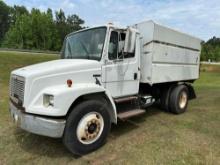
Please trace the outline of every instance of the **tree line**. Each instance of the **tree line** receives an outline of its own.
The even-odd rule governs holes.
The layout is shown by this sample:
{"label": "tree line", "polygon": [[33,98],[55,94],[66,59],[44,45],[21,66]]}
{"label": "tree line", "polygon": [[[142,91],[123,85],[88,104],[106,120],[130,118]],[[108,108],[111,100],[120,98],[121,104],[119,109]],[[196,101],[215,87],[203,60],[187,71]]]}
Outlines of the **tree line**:
{"label": "tree line", "polygon": [[55,16],[50,8],[45,12],[38,10],[40,9],[33,8],[29,12],[25,6],[18,6],[16,5],[12,7],[7,5],[7,4],[0,0],[0,46],[2,47],[11,48],[26,49],[47,50],[58,51],[61,49],[63,40],[68,33],[79,30],[83,28],[84,20],[79,17],[79,16],[75,14],[66,16],[63,10],[55,11]]}
{"label": "tree line", "polygon": [[209,61],[207,60],[216,61],[220,61],[220,38],[214,37],[210,39],[206,42],[203,42],[202,44],[201,59],[203,61]]}

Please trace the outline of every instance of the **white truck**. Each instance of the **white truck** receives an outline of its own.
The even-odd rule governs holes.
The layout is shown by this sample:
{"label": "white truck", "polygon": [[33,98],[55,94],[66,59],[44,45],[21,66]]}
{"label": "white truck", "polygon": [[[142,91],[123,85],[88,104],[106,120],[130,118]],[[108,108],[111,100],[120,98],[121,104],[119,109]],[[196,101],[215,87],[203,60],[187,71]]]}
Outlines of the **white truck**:
{"label": "white truck", "polygon": [[152,21],[147,21],[124,28],[117,27],[112,24],[93,28],[85,29],[72,33],[66,36],[61,53],[61,59],[42,63],[29,66],[12,71],[10,79],[10,112],[14,120],[20,128],[32,133],[57,138],[63,138],[64,145],[73,153],[79,155],[88,153],[98,148],[103,145],[110,130],[112,123],[117,124],[118,119],[125,120],[131,117],[143,114],[146,108],[154,103],[158,103],[162,109],[177,114],[185,112],[187,107],[188,101],[196,97],[193,87],[191,85],[199,76],[201,41],[202,40],[157,24]]}

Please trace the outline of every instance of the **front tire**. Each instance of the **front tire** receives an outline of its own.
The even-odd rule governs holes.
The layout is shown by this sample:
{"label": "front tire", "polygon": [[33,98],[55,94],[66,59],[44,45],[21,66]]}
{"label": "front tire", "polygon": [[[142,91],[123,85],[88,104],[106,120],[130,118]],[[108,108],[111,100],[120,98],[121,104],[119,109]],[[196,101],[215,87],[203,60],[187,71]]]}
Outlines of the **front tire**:
{"label": "front tire", "polygon": [[69,151],[77,155],[83,155],[88,153],[99,148],[100,147],[105,143],[106,139],[111,127],[110,115],[109,114],[107,108],[104,103],[94,100],[91,100],[83,102],[75,107],[69,115],[67,119],[66,125],[63,138],[64,145],[66,146]]}
{"label": "front tire", "polygon": [[172,89],[170,96],[170,111],[175,114],[180,114],[185,112],[187,108],[189,95],[188,88],[184,85],[180,85],[176,86],[176,87]]}

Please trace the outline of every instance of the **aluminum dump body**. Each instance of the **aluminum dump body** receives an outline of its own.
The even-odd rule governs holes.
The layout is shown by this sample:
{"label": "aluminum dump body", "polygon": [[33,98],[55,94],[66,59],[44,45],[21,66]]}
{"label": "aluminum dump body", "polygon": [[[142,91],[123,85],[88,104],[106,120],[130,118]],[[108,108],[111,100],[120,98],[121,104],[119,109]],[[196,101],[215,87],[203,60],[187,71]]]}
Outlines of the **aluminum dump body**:
{"label": "aluminum dump body", "polygon": [[201,40],[197,38],[175,30],[162,26],[151,21],[147,21],[132,26],[140,31],[141,41],[141,78],[140,83],[146,83],[153,84],[160,83],[178,81],[182,81],[195,80],[199,78],[200,53],[201,49]]}

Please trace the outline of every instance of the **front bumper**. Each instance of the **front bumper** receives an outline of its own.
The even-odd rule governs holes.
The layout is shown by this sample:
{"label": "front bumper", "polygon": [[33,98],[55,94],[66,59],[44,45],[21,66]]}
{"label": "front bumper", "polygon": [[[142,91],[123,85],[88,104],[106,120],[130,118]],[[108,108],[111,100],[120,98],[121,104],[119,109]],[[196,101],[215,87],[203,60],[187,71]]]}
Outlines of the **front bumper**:
{"label": "front bumper", "polygon": [[12,102],[10,102],[10,105],[9,110],[14,121],[15,121],[16,125],[22,129],[35,134],[51,137],[55,138],[59,138],[62,137],[64,131],[66,120],[64,119],[52,119],[44,117],[34,116],[36,115],[27,114],[18,109],[14,106]]}

